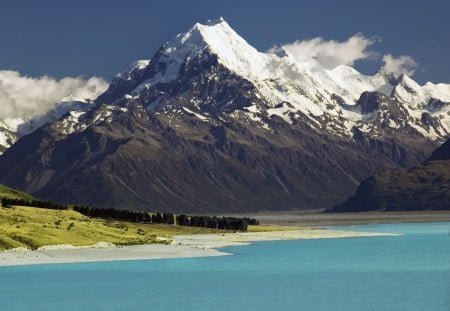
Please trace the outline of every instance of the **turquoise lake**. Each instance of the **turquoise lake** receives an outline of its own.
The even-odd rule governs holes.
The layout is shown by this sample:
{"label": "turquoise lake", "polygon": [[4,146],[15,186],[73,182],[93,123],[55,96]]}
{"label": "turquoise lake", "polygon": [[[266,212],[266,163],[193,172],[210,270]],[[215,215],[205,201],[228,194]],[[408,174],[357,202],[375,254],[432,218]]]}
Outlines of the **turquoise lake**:
{"label": "turquoise lake", "polygon": [[200,258],[72,264],[7,267],[0,267],[0,310],[223,310],[384,310],[409,310],[450,311],[450,223],[421,223],[417,224],[398,224],[344,227],[350,230],[397,233],[403,236],[340,239],[260,242],[247,246],[224,248],[234,256]]}

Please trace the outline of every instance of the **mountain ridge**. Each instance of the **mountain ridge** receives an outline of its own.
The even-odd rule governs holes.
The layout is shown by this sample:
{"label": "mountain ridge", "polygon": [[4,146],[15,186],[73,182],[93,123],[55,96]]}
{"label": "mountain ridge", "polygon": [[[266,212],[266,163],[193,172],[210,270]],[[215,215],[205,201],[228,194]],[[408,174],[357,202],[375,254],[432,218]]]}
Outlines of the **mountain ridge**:
{"label": "mountain ridge", "polygon": [[[212,54],[218,55],[217,61],[252,84],[258,91],[256,95],[271,103],[269,107],[259,107],[258,103],[249,106],[248,117],[259,118],[258,111],[262,109],[273,115],[277,115],[289,123],[293,122],[292,118],[297,114],[305,116],[311,124],[330,121],[327,128],[339,135],[351,137],[353,127],[369,131],[367,119],[374,116],[361,113],[353,108],[364,91],[379,92],[389,98],[393,96],[406,111],[407,123],[423,135],[443,141],[448,134],[449,120],[450,85],[428,83],[421,87],[404,75],[397,78],[379,70],[374,76],[364,76],[347,66],[339,66],[332,70],[327,70],[314,60],[307,62],[299,63],[287,54],[281,58],[275,55],[258,52],[234,32],[224,20],[220,20],[211,26],[198,24],[186,33],[178,35],[160,48],[151,63],[138,72],[144,77],[136,84],[134,89],[126,90],[120,95],[137,96],[148,89],[156,90],[155,81],[160,84],[172,82],[177,76],[174,72],[181,69],[181,59],[191,59],[194,54],[202,53],[207,49],[215,51],[201,35],[207,29],[214,29],[207,33],[224,33],[221,37],[231,36],[230,42],[237,42],[237,44],[244,55],[240,60],[235,51]],[[413,84],[413,101],[405,100],[405,87],[399,87]],[[110,102],[119,99],[117,95],[113,97],[100,96],[97,102]],[[443,109],[436,109],[432,103],[438,100],[442,102]],[[171,61],[169,68],[164,69],[165,57]],[[276,107],[281,103],[290,103],[290,108]],[[393,118],[391,123],[394,130],[399,121]],[[243,70],[251,65],[259,69]],[[398,98],[394,97],[398,93],[403,94]],[[187,43],[187,47],[183,46],[181,42]],[[198,35],[192,40],[193,33]],[[112,90],[118,90],[113,84]],[[161,101],[154,105],[162,105]],[[293,79],[283,79],[289,76]],[[445,120],[443,126],[441,120]],[[173,59],[172,54],[176,54]]]}
{"label": "mountain ridge", "polygon": [[58,103],[56,108],[51,110],[48,112],[41,115],[33,116],[25,118],[15,117],[17,118],[7,118],[3,120],[0,120],[0,154],[16,142],[20,138],[31,133],[40,127],[50,122],[55,121],[67,114],[75,113],[74,114],[86,112],[92,108],[92,103],[84,100],[79,100],[75,101],[70,101]]}
{"label": "mountain ridge", "polygon": [[[258,52],[234,32],[224,20],[206,25],[197,24],[186,33],[178,35],[159,49],[152,59],[133,63],[115,77],[107,91],[98,97],[93,108],[84,113],[68,115],[43,127],[21,139],[0,157],[0,179],[8,185],[25,190],[37,197],[62,203],[86,204],[96,206],[183,212],[208,211],[212,212],[324,208],[343,200],[352,193],[360,181],[378,171],[399,166],[411,167],[428,158],[437,143],[448,137],[448,104],[444,87],[442,99],[433,99],[433,107],[429,102],[435,91],[421,92],[415,90],[414,98],[421,100],[410,103],[393,96],[393,79],[381,72],[371,77],[358,74],[356,70],[344,67],[327,70],[315,61],[298,64],[288,55],[281,57]],[[248,51],[248,55],[218,54],[198,37],[202,32],[224,45],[224,37],[239,43],[239,50]],[[259,70],[246,70],[255,64]],[[407,80],[403,76],[396,81]]]}

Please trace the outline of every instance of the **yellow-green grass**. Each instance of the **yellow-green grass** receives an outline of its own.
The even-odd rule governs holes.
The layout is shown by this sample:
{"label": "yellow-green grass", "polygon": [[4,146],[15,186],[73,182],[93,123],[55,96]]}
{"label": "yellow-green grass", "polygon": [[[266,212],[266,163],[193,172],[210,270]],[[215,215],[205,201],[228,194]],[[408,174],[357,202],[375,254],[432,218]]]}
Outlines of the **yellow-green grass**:
{"label": "yellow-green grass", "polygon": [[31,196],[23,192],[13,189],[7,187],[0,184],[0,199],[2,198],[17,199],[32,200],[35,199]]}
{"label": "yellow-green grass", "polygon": [[92,245],[98,242],[109,242],[118,245],[131,245],[157,243],[170,243],[173,236],[184,234],[222,233],[227,231],[193,227],[186,227],[158,224],[137,224],[120,221],[110,221],[87,217],[72,210],[55,210],[29,207],[15,206],[13,207],[0,207],[0,250],[4,250],[19,247],[24,247],[35,249],[46,245],[69,244],[76,246]]}

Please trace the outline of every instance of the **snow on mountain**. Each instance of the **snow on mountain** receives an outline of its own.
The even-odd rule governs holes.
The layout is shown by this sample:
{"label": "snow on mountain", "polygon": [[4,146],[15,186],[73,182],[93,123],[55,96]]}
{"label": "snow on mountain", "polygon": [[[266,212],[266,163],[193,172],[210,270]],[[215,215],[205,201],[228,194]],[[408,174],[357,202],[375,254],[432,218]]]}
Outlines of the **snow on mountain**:
{"label": "snow on mountain", "polygon": [[[446,138],[450,130],[450,85],[429,83],[421,86],[405,75],[398,77],[382,70],[371,76],[362,74],[350,66],[340,65],[330,71],[314,59],[300,63],[286,51],[279,51],[275,54],[259,52],[235,32],[226,21],[221,18],[204,24],[195,24],[189,31],[179,34],[163,45],[151,60],[141,60],[131,63],[114,77],[109,89],[97,99],[96,104],[106,103],[108,107],[118,103],[137,101],[151,110],[159,110],[165,106],[170,107],[176,102],[180,104],[186,99],[188,86],[180,86],[181,76],[187,67],[194,71],[203,62],[202,57],[209,55],[215,57],[218,64],[244,81],[248,81],[254,89],[248,89],[239,100],[231,94],[225,105],[244,100],[239,113],[228,113],[232,117],[243,116],[260,124],[262,128],[271,131],[267,118],[276,116],[290,124],[306,122],[312,128],[349,139],[355,136],[355,130],[380,137],[387,131],[395,131],[402,127],[412,127],[424,136],[433,140]],[[193,115],[203,122],[214,122],[208,111],[203,111],[206,103],[218,99],[190,94],[189,105],[176,111]],[[69,120],[59,126],[67,125],[66,134],[83,129],[89,125],[75,126],[77,120],[82,123],[82,115],[68,115]],[[14,126],[0,123],[5,130],[0,139],[0,144],[6,146],[15,140],[7,136],[17,131]],[[94,123],[107,120],[115,110],[109,107],[104,114],[100,114]],[[42,121],[29,126],[20,126],[28,132],[43,124]],[[208,80],[219,82],[219,73],[209,73]],[[364,96],[367,92],[382,94],[378,96]],[[60,116],[72,109],[54,114]],[[365,100],[376,101],[370,105]],[[377,109],[367,109],[367,104]],[[207,83],[195,80],[191,83]]]}
{"label": "snow on mountain", "polygon": [[350,102],[355,102],[363,92],[368,91],[373,92],[377,91],[385,95],[389,96],[392,91],[394,87],[390,82],[388,77],[382,72],[378,72],[372,76],[367,76],[360,73],[352,67],[345,65],[340,65],[329,71],[330,72],[335,81],[344,89],[349,93],[343,93],[351,98]]}
{"label": "snow on mountain", "polygon": [[448,84],[438,83],[440,84],[434,84],[430,82],[428,82],[421,88],[425,91],[423,92],[428,95],[430,100],[431,99],[439,99],[444,102],[450,102],[450,85]]}
{"label": "snow on mountain", "polygon": [[178,35],[161,47],[150,60],[139,61],[131,64],[115,76],[107,91],[97,98],[93,107],[86,112],[73,110],[20,140],[0,157],[0,172],[6,184],[29,192],[43,198],[67,203],[160,210],[235,211],[270,209],[324,208],[342,200],[353,192],[360,181],[375,172],[394,167],[410,167],[423,161],[439,142],[449,136],[449,86],[428,83],[422,87],[406,76],[396,76],[382,69],[370,77],[348,66],[338,66],[330,71],[315,60],[299,62],[287,52],[279,51],[275,54],[259,52],[238,35],[222,18],[206,24],[195,24],[189,31]]}
{"label": "snow on mountain", "polygon": [[424,92],[421,86],[406,75],[401,75],[399,83],[394,87],[392,95],[398,99],[406,104],[411,108],[418,108],[422,105],[426,104],[427,97]]}
{"label": "snow on mountain", "polygon": [[231,70],[246,78],[252,77],[256,80],[271,76],[267,64],[275,57],[259,52],[251,46],[242,38],[221,18],[219,20],[210,22],[205,25],[197,23],[186,33],[179,34],[174,38],[162,46],[154,61],[160,63],[163,69],[151,78],[146,80],[131,93],[135,94],[147,89],[157,83],[167,83],[177,79],[179,74],[180,67],[186,62],[190,61],[201,54],[206,49],[218,56],[218,61]]}
{"label": "snow on mountain", "polygon": [[[276,115],[291,124],[298,118],[306,117],[312,127],[324,129],[337,135],[353,136],[353,127],[364,128],[373,127],[370,123],[371,118],[357,110],[356,104],[364,92],[378,92],[388,97],[392,96],[405,105],[405,109],[411,113],[411,118],[420,120],[423,113],[429,113],[429,100],[439,100],[446,103],[450,102],[448,85],[428,83],[422,87],[408,77],[404,76],[398,78],[381,70],[372,76],[363,75],[352,67],[343,65],[329,70],[316,61],[298,62],[288,52],[273,54],[259,52],[238,35],[221,17],[220,19],[204,24],[195,24],[188,32],[180,34],[162,46],[152,61],[156,65],[152,74],[130,91],[129,99],[139,97],[141,93],[158,88],[157,84],[166,85],[179,79],[180,70],[188,65],[206,51],[216,56],[219,63],[232,72],[253,84],[257,91],[256,96],[262,99],[268,107],[248,107],[244,110],[252,120],[261,119],[261,110],[271,115]],[[416,122],[413,126],[424,135],[434,139],[445,137],[449,130],[448,104],[434,109],[430,115],[442,124],[440,133]],[[149,107],[154,108],[164,104],[164,100],[153,95],[152,103]],[[138,69],[148,66],[148,61],[132,64],[130,68],[135,68],[139,63]],[[390,123],[394,129],[399,123],[392,119]],[[210,79],[218,78],[211,75]]]}
{"label": "snow on mountain", "polygon": [[119,79],[126,80],[131,80],[133,75],[134,74],[138,71],[140,71],[147,67],[150,63],[150,60],[138,60],[136,61],[131,63],[119,72],[115,77]]}
{"label": "snow on mountain", "polygon": [[[144,81],[130,93],[136,95],[153,87],[159,83],[165,84],[173,81],[178,78],[181,66],[187,64],[198,56],[206,49],[217,56],[218,62],[233,72],[254,84],[263,98],[272,106],[269,112],[282,118],[291,123],[290,118],[286,116],[284,108],[276,108],[278,104],[285,102],[293,106],[292,112],[302,112],[309,116],[317,117],[322,115],[326,112],[337,116],[340,111],[339,106],[335,111],[331,111],[326,103],[331,103],[335,101],[334,96],[341,97],[350,104],[354,104],[362,90],[367,90],[366,85],[356,90],[345,88],[346,82],[338,73],[333,73],[315,61],[299,63],[287,53],[283,58],[276,55],[259,52],[251,46],[230,27],[222,18],[206,25],[196,24],[188,32],[178,35],[162,47],[155,57],[154,63],[161,63],[161,70],[155,73],[151,78]],[[373,90],[384,85],[387,81],[371,81],[376,79],[367,82]],[[372,86],[377,83],[381,85]]]}
{"label": "snow on mountain", "polygon": [[411,108],[422,108],[429,103],[434,100],[440,100],[449,103],[450,101],[450,85],[442,84],[434,84],[430,82],[427,83],[423,86],[421,86],[416,82],[406,75],[402,75],[400,78],[398,83],[395,87],[392,95],[409,106]]}
{"label": "snow on mountain", "polygon": [[46,114],[27,118],[7,118],[3,120],[0,120],[0,154],[6,149],[16,142],[19,138],[32,132],[46,123],[57,120],[68,113],[68,118],[77,116],[76,120],[72,120],[72,122],[78,122],[78,118],[87,111],[92,108],[94,104],[91,102],[84,101],[78,100],[80,101],[73,101],[58,103],[55,108]]}

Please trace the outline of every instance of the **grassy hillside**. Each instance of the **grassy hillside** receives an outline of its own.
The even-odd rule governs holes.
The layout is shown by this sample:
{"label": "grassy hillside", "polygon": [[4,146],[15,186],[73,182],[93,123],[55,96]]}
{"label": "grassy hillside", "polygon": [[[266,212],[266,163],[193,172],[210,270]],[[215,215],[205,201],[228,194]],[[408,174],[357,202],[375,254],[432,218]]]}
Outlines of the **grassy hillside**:
{"label": "grassy hillside", "polygon": [[450,210],[450,160],[446,161],[431,161],[410,170],[404,170],[400,169],[384,171],[369,178],[363,181],[358,188],[356,194],[340,205],[336,206],[332,211],[337,212],[351,212],[381,210],[388,211],[427,210]]}
{"label": "grassy hillside", "polygon": [[6,187],[0,184],[0,198],[6,198],[19,199],[30,200],[34,199],[33,197],[23,192]]}
{"label": "grassy hillside", "polygon": [[138,224],[120,221],[110,221],[87,217],[72,210],[56,210],[28,207],[14,206],[16,207],[0,207],[0,251],[17,247],[25,247],[33,249],[46,245],[69,244],[78,246],[94,244],[101,241],[113,243],[117,245],[130,245],[156,243],[171,243],[171,236],[182,234],[213,233],[224,232],[226,231],[204,228],[186,227],[158,224]]}

